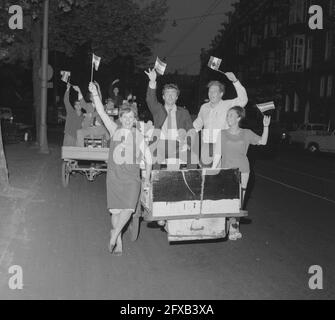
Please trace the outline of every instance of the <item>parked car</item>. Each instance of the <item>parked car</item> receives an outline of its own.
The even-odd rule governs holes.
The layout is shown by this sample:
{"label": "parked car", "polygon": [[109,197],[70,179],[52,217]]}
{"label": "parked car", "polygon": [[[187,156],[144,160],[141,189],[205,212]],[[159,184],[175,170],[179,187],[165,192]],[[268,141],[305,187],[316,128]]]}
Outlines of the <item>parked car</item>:
{"label": "parked car", "polygon": [[13,121],[13,114],[11,108],[2,107],[1,109],[0,107],[0,120],[8,120]]}
{"label": "parked car", "polygon": [[321,151],[322,152],[328,152],[335,153],[335,131],[331,133],[316,134],[318,135],[316,135],[307,137],[305,143],[305,147],[309,152],[314,153]]}
{"label": "parked car", "polygon": [[319,134],[327,133],[328,127],[327,125],[318,123],[308,123],[300,126],[297,130],[288,132],[289,137],[288,138],[290,143],[296,143],[305,144],[306,138],[310,136],[313,136]]}
{"label": "parked car", "polygon": [[1,123],[2,131],[3,143],[6,144],[17,143],[25,141],[25,142],[33,140],[32,139],[32,131],[33,127],[34,126],[21,123],[14,122],[7,120],[2,120]]}

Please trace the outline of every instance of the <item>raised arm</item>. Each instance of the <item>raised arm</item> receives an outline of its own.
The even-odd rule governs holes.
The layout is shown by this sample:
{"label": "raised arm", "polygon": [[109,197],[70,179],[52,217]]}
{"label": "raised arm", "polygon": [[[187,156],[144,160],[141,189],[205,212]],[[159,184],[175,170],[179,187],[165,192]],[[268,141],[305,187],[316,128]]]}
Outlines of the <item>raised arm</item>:
{"label": "raised arm", "polygon": [[92,112],[92,108],[91,105],[84,100],[81,90],[79,86],[73,86],[73,88],[78,94],[78,99],[80,103],[82,109],[84,109],[87,113],[91,113]]}
{"label": "raised arm", "polygon": [[145,71],[149,79],[149,85],[147,91],[146,101],[149,109],[150,111],[153,115],[160,111],[161,111],[162,105],[158,102],[156,94],[157,82],[156,83],[157,75],[157,74],[155,70],[149,68],[148,71]]}
{"label": "raised arm", "polygon": [[67,88],[64,95],[64,103],[66,111],[67,114],[73,112],[75,112],[70,102],[69,97],[71,85],[68,82],[67,84]]}
{"label": "raised arm", "polygon": [[109,131],[111,138],[115,132],[117,128],[117,126],[113,120],[108,116],[104,109],[104,107],[99,96],[97,87],[96,86],[92,81],[89,85],[89,91],[91,92],[96,109],[107,130]]}
{"label": "raised arm", "polygon": [[271,117],[269,116],[264,116],[263,123],[263,133],[261,139],[258,143],[260,145],[266,145],[267,143],[269,131],[269,126],[271,121]]}
{"label": "raised arm", "polygon": [[242,85],[240,82],[233,73],[227,72],[229,73],[225,73],[226,77],[232,82],[235,88],[237,94],[237,98],[231,100],[232,106],[239,106],[244,108],[247,104],[248,102],[248,98],[246,90]]}

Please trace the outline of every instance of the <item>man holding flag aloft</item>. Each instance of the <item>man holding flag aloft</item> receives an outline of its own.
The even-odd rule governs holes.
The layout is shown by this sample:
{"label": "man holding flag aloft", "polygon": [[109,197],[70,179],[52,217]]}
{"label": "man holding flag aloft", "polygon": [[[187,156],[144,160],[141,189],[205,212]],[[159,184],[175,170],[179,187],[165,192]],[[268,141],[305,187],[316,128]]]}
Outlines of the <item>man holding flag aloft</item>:
{"label": "man holding flag aloft", "polygon": [[157,73],[161,74],[164,72],[166,65],[161,66],[160,68],[150,69],[145,72],[149,79],[149,84],[146,99],[149,109],[153,116],[155,129],[158,129],[159,134],[157,142],[157,159],[156,166],[171,161],[177,160],[173,165],[179,166],[182,162],[186,163],[190,166],[193,161],[191,152],[192,142],[187,141],[187,134],[194,131],[190,114],[187,109],[180,107],[176,105],[180,91],[177,85],[173,84],[166,84],[163,89],[163,97],[164,105],[158,102],[156,94],[157,81]]}
{"label": "man holding flag aloft", "polygon": [[[202,105],[197,118],[193,123],[194,127],[198,132],[202,130],[201,163],[203,167],[210,167],[213,160],[213,148],[220,130],[228,129],[228,125],[226,119],[228,110],[235,106],[239,106],[243,108],[247,105],[248,101],[247,93],[245,89],[233,73],[229,72],[224,73],[228,80],[231,81],[236,90],[237,96],[235,99],[227,100],[222,99],[225,93],[225,85],[218,81],[211,81],[208,85],[208,92],[209,102]],[[211,57],[208,66],[215,71],[219,71],[218,69],[222,61],[220,58]]]}

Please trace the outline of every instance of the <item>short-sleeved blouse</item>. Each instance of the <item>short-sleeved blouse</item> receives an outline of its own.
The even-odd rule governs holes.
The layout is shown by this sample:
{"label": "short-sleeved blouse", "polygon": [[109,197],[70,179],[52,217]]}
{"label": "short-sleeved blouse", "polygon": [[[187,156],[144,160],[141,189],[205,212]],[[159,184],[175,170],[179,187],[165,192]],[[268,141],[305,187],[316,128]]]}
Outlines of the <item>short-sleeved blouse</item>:
{"label": "short-sleeved blouse", "polygon": [[249,145],[257,145],[262,138],[249,129],[240,129],[240,132],[236,135],[231,134],[228,130],[223,130],[219,133],[217,142],[215,146],[215,155],[222,155],[221,166],[223,168],[238,168],[243,173],[249,173],[250,169],[249,162],[247,157],[247,153]]}

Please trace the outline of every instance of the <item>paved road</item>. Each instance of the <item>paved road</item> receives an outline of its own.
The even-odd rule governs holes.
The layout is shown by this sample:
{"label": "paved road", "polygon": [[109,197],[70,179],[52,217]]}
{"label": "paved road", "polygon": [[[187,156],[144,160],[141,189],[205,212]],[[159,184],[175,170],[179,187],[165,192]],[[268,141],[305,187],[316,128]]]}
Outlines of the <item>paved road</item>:
{"label": "paved road", "polygon": [[[230,299],[335,299],[335,259],[334,252],[335,234],[332,229],[335,222],[335,203],[311,195],[278,183],[278,178],[287,179],[295,173],[276,175],[277,166],[284,166],[279,160],[268,159],[256,160],[256,178],[248,204],[249,216],[242,225],[243,240],[236,242],[226,241],[169,245],[166,234],[158,228],[149,227],[143,221],[138,242],[130,242],[129,233],[124,234],[124,256],[112,258],[107,249],[109,226],[109,217],[106,212],[105,180],[102,175],[92,184],[79,175],[71,179],[69,187],[65,189],[61,186],[60,175],[61,165],[59,148],[54,147],[51,156],[35,159],[31,154],[31,150],[22,150],[22,157],[30,159],[33,169],[24,168],[15,148],[7,148],[8,161],[15,170],[12,179],[14,185],[32,190],[31,196],[22,200],[9,201],[1,199],[2,205],[8,207],[0,228],[0,252],[0,298],[11,299]],[[22,266],[24,287],[15,291],[8,289],[8,267],[15,264]],[[315,291],[309,289],[308,284],[309,277],[308,270],[311,265],[320,265],[323,269],[323,290]],[[262,169],[271,164],[274,170]],[[295,183],[299,183],[300,175],[296,174]],[[299,154],[294,156],[295,162],[300,160]],[[332,164],[327,158],[323,166]],[[298,186],[305,187],[303,183]]]}

